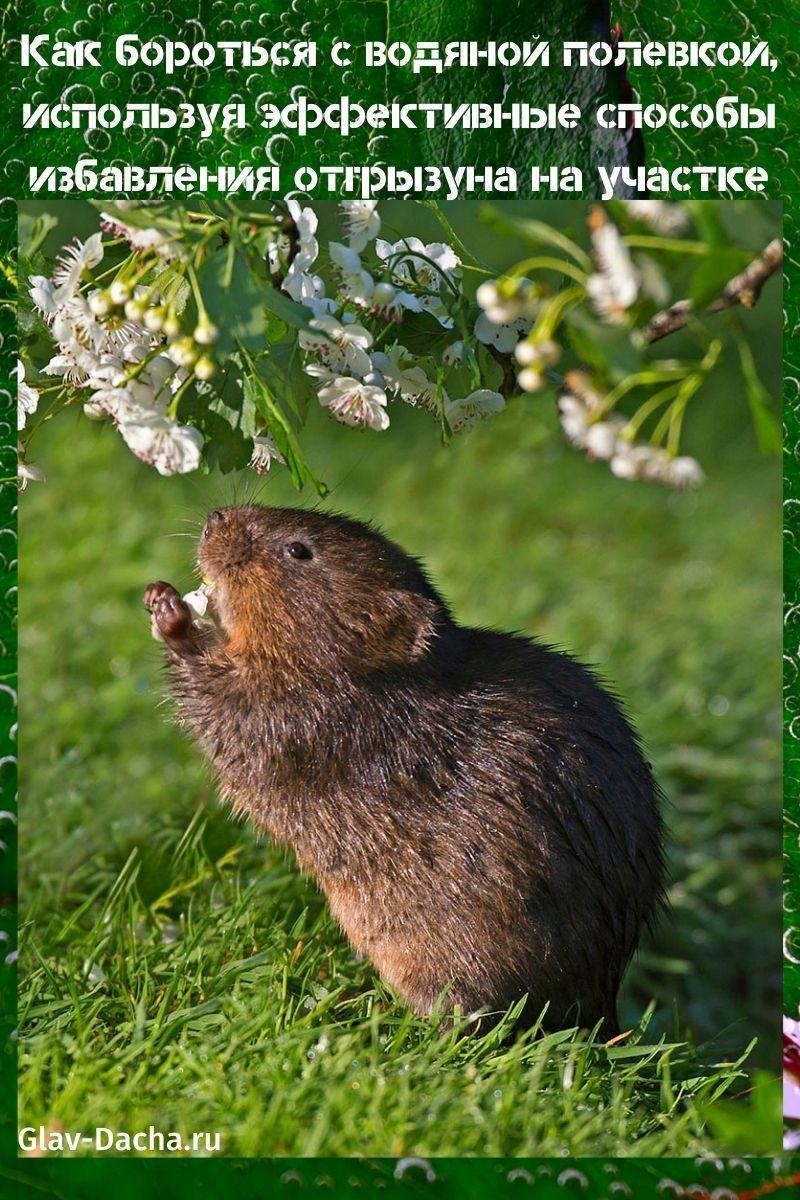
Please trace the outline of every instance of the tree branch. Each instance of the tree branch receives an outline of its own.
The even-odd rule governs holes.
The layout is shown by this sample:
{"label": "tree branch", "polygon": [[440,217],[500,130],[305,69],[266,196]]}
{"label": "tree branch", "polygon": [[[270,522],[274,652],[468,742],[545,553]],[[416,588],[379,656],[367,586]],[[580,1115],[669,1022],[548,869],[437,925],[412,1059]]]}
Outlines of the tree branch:
{"label": "tree branch", "polygon": [[[781,267],[783,260],[783,247],[781,239],[775,239],[767,245],[761,255],[750,263],[745,269],[726,284],[720,296],[703,309],[708,313],[713,313],[737,306],[752,308],[757,302],[764,284]],[[656,314],[650,321],[646,330],[646,341],[653,343],[681,329],[688,323],[694,312],[693,303],[689,298],[678,302]]]}

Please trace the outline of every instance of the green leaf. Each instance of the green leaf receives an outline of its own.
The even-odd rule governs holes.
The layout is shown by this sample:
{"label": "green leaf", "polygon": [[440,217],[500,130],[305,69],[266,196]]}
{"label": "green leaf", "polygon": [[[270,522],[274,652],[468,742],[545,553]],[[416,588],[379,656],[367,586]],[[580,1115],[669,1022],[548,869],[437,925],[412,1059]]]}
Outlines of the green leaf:
{"label": "green leaf", "polygon": [[758,375],[751,348],[744,334],[738,328],[735,335],[743,373],[748,401],[758,442],[763,452],[781,454],[783,441],[780,423],[773,409],[773,400]]}
{"label": "green leaf", "polygon": [[34,216],[26,212],[20,212],[18,220],[18,244],[20,257],[28,259],[33,257],[41,248],[48,235],[58,225],[58,219],[47,212]]}
{"label": "green leaf", "polygon": [[183,421],[187,420],[201,431],[204,437],[203,460],[207,470],[218,469],[222,474],[244,468],[249,462],[252,452],[252,442],[245,435],[239,424],[231,422],[231,413],[219,396],[209,397],[188,393],[179,404],[179,418]]}
{"label": "green leaf", "polygon": [[300,491],[307,482],[321,496],[327,495],[327,486],[316,478],[305,458],[289,418],[272,391],[267,380],[262,373],[263,361],[257,362],[244,346],[240,348],[245,368],[244,381],[245,394],[265,422],[284,458],[294,484]]}
{"label": "green leaf", "polygon": [[294,338],[290,341],[286,341],[271,345],[266,353],[258,358],[259,373],[267,384],[273,397],[280,403],[284,411],[294,413],[298,426],[305,423],[309,402],[316,397],[311,379],[302,368],[301,354],[297,342]]}
{"label": "green leaf", "polygon": [[727,282],[737,274],[748,262],[748,253],[733,247],[715,249],[702,260],[692,280],[691,299],[695,309],[701,309],[720,294]]}
{"label": "green leaf", "polygon": [[221,332],[215,347],[217,355],[222,357],[232,352],[237,344],[260,350],[266,345],[266,324],[264,306],[265,285],[256,279],[245,256],[231,244],[212,255],[200,274],[200,284],[204,302],[214,323]]}
{"label": "green leaf", "polygon": [[299,330],[309,330],[310,315],[307,309],[291,300],[286,294],[278,290],[265,280],[263,302],[268,311],[287,325]]}
{"label": "green leaf", "polygon": [[477,356],[480,372],[482,386],[494,391],[500,391],[504,376],[503,367],[482,343],[477,344]]}

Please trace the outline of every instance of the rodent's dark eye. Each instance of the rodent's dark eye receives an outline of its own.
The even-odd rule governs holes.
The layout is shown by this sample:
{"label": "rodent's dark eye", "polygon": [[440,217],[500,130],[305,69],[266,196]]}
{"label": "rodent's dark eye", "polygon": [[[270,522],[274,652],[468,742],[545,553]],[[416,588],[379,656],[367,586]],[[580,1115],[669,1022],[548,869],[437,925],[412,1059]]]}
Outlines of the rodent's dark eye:
{"label": "rodent's dark eye", "polygon": [[308,560],[312,558],[313,554],[310,548],[305,544],[299,541],[292,541],[286,545],[286,553],[291,557],[298,560]]}

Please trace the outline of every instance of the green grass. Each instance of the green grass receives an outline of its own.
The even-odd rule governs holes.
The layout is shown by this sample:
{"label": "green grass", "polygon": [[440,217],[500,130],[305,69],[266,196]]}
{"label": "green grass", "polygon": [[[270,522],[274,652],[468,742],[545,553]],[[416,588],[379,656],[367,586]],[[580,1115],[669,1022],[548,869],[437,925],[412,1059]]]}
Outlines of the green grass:
{"label": "green grass", "polygon": [[[23,497],[21,621],[22,858],[21,1123],[221,1131],[227,1154],[672,1154],[714,1152],[721,1144],[707,1110],[720,1095],[746,1092],[751,1068],[777,1069],[780,945],[779,866],[780,509],[777,463],[758,457],[742,420],[743,404],[724,381],[698,433],[711,478],[700,494],[683,496],[615,482],[602,466],[589,466],[553,438],[549,405],[536,398],[517,401],[500,419],[443,450],[421,414],[405,411],[385,438],[339,430],[315,415],[309,449],[313,463],[336,489],[330,506],[373,519],[423,559],[461,619],[539,634],[596,663],[626,699],[668,798],[671,915],[643,947],[624,988],[622,1015],[632,1037],[609,1050],[579,1033],[505,1041],[413,1019],[344,943],[319,896],[290,860],[226,817],[198,755],[166,718],[159,650],[150,640],[139,595],[151,577],[191,584],[193,544],[173,534],[234,492],[231,480],[160,480],[132,459],[113,432],[59,421],[42,436],[36,456],[50,482]],[[286,480],[275,476],[263,494],[272,503],[296,502]]]}

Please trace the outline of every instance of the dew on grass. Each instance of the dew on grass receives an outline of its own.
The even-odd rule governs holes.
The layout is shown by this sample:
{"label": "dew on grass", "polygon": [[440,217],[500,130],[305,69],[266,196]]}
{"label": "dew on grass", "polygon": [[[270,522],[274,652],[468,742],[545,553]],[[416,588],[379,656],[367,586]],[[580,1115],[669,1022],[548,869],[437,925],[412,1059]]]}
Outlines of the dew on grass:
{"label": "dew on grass", "polygon": [[659,1180],[656,1186],[656,1191],[669,1197],[679,1197],[683,1195],[684,1191],[683,1186],[675,1180],[666,1177]]}
{"label": "dew on grass", "polygon": [[412,1180],[424,1179],[428,1182],[434,1182],[437,1178],[436,1172],[428,1160],[418,1157],[407,1157],[399,1159],[394,1168],[394,1178],[399,1180],[407,1177]]}

